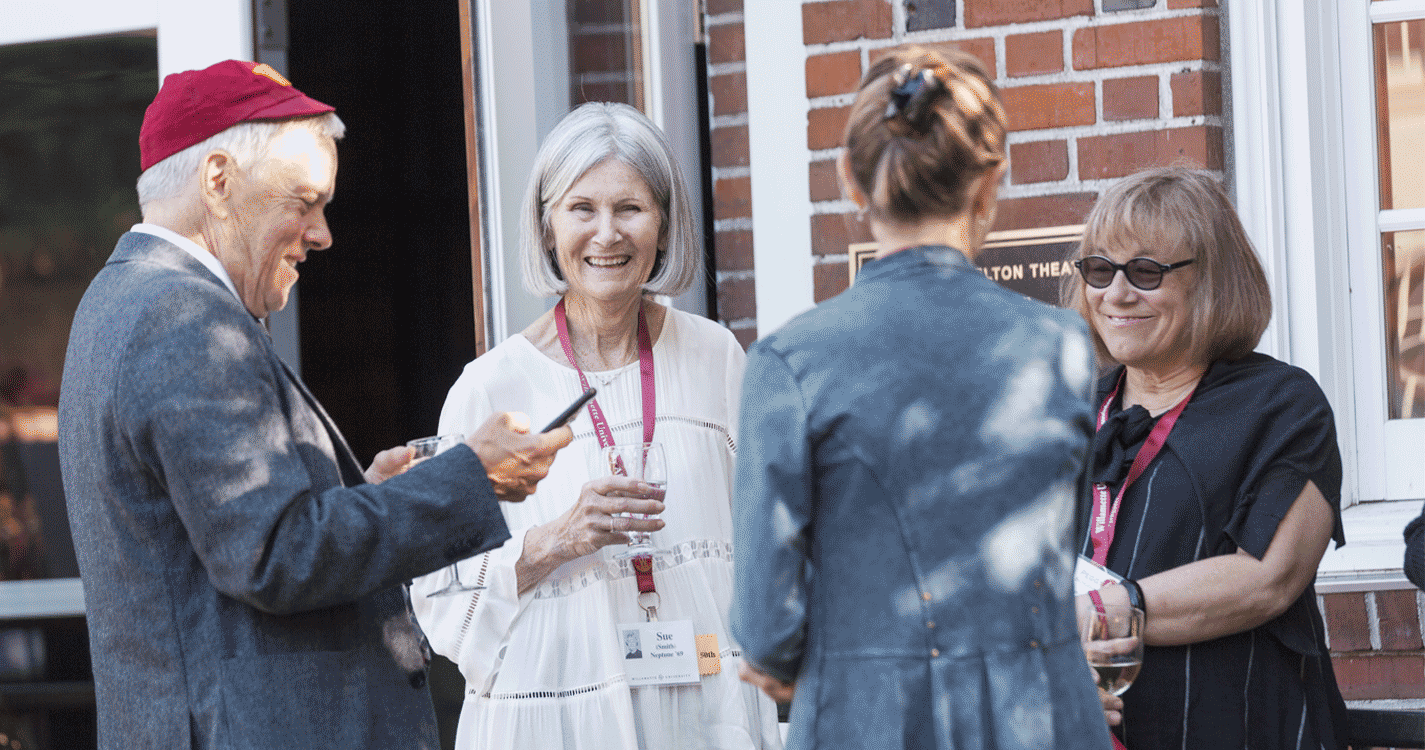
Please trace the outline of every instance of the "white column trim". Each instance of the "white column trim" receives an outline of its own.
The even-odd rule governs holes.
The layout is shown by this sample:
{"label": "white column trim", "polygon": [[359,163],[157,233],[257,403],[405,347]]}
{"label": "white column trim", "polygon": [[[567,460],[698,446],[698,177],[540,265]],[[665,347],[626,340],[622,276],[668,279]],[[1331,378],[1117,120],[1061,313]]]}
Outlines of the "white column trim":
{"label": "white column trim", "polygon": [[158,38],[158,64],[160,80],[171,73],[203,68],[226,59],[252,60],[253,56],[252,0],[157,0]]}
{"label": "white column trim", "polygon": [[744,18],[751,174],[753,253],[756,276],[757,334],[768,335],[797,314],[814,306],[810,220],[812,209],[809,191],[810,152],[807,145],[807,114],[809,110],[805,77],[806,50],[803,44],[801,3],[758,2],[745,5]]}

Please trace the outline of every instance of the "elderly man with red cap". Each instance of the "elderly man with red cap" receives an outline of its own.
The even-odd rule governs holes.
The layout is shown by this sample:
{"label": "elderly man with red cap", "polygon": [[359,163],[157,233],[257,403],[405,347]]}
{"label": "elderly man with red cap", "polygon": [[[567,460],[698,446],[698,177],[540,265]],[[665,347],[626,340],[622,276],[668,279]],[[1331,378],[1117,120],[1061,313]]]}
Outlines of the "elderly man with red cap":
{"label": "elderly man with red cap", "polygon": [[519,500],[530,492],[571,436],[567,428],[532,436],[524,415],[498,414],[461,445],[412,468],[407,448],[385,450],[364,473],[335,426],[297,376],[276,356],[263,320],[285,305],[301,260],[333,243],[323,212],[333,193],[342,124],[331,107],[302,94],[268,65],[228,61],[168,77],[146,113],[140,135],[143,172],[137,184],[144,221],[125,234],[77,308],[66,358],[60,407],[60,456],[89,624],[101,748],[436,748],[437,736],[425,675],[426,652],[401,583],[497,545],[510,536],[496,500]]}

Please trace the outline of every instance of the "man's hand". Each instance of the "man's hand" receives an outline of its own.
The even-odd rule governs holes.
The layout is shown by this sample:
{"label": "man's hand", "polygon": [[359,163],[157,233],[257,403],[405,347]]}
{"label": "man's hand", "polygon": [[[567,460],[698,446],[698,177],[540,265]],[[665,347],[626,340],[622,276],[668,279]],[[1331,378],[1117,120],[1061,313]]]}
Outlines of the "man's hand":
{"label": "man's hand", "polygon": [[762,671],[743,660],[739,666],[739,676],[741,680],[759,688],[777,703],[788,703],[792,701],[795,689],[795,683],[786,683]]}
{"label": "man's hand", "polygon": [[515,411],[493,415],[473,433],[466,441],[479,458],[496,493],[502,501],[519,502],[535,490],[537,483],[546,476],[557,451],[572,442],[572,430],[567,426],[542,434],[529,434],[530,422],[527,415]]}
{"label": "man's hand", "polygon": [[392,477],[405,472],[412,464],[413,449],[405,446],[398,446],[378,453],[364,473],[367,483],[378,484]]}

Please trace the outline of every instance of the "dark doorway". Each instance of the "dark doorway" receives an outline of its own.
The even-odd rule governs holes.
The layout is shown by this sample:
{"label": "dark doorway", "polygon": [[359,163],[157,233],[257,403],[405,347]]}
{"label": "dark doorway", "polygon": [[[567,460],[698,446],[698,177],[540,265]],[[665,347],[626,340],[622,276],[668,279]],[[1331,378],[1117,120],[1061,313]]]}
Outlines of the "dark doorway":
{"label": "dark doorway", "polygon": [[336,196],[327,213],[336,240],[331,251],[313,254],[304,265],[299,298],[302,376],[335,420],[363,464],[378,451],[434,432],[447,390],[475,352],[458,4],[452,0],[409,0],[400,4],[359,0],[338,5],[310,0],[289,0],[289,76],[300,89],[336,107],[348,130],[340,146]]}

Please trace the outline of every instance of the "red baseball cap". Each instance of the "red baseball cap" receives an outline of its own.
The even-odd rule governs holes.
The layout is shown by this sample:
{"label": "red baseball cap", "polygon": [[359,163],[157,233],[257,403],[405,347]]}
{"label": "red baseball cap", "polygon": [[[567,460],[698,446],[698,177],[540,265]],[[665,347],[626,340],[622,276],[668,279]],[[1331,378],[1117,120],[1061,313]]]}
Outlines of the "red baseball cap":
{"label": "red baseball cap", "polygon": [[141,170],[146,170],[163,159],[213,136],[240,122],[310,116],[335,111],[333,107],[306,96],[269,65],[237,60],[225,60],[201,70],[192,70],[168,75],[154,100],[147,108],[140,132]]}

